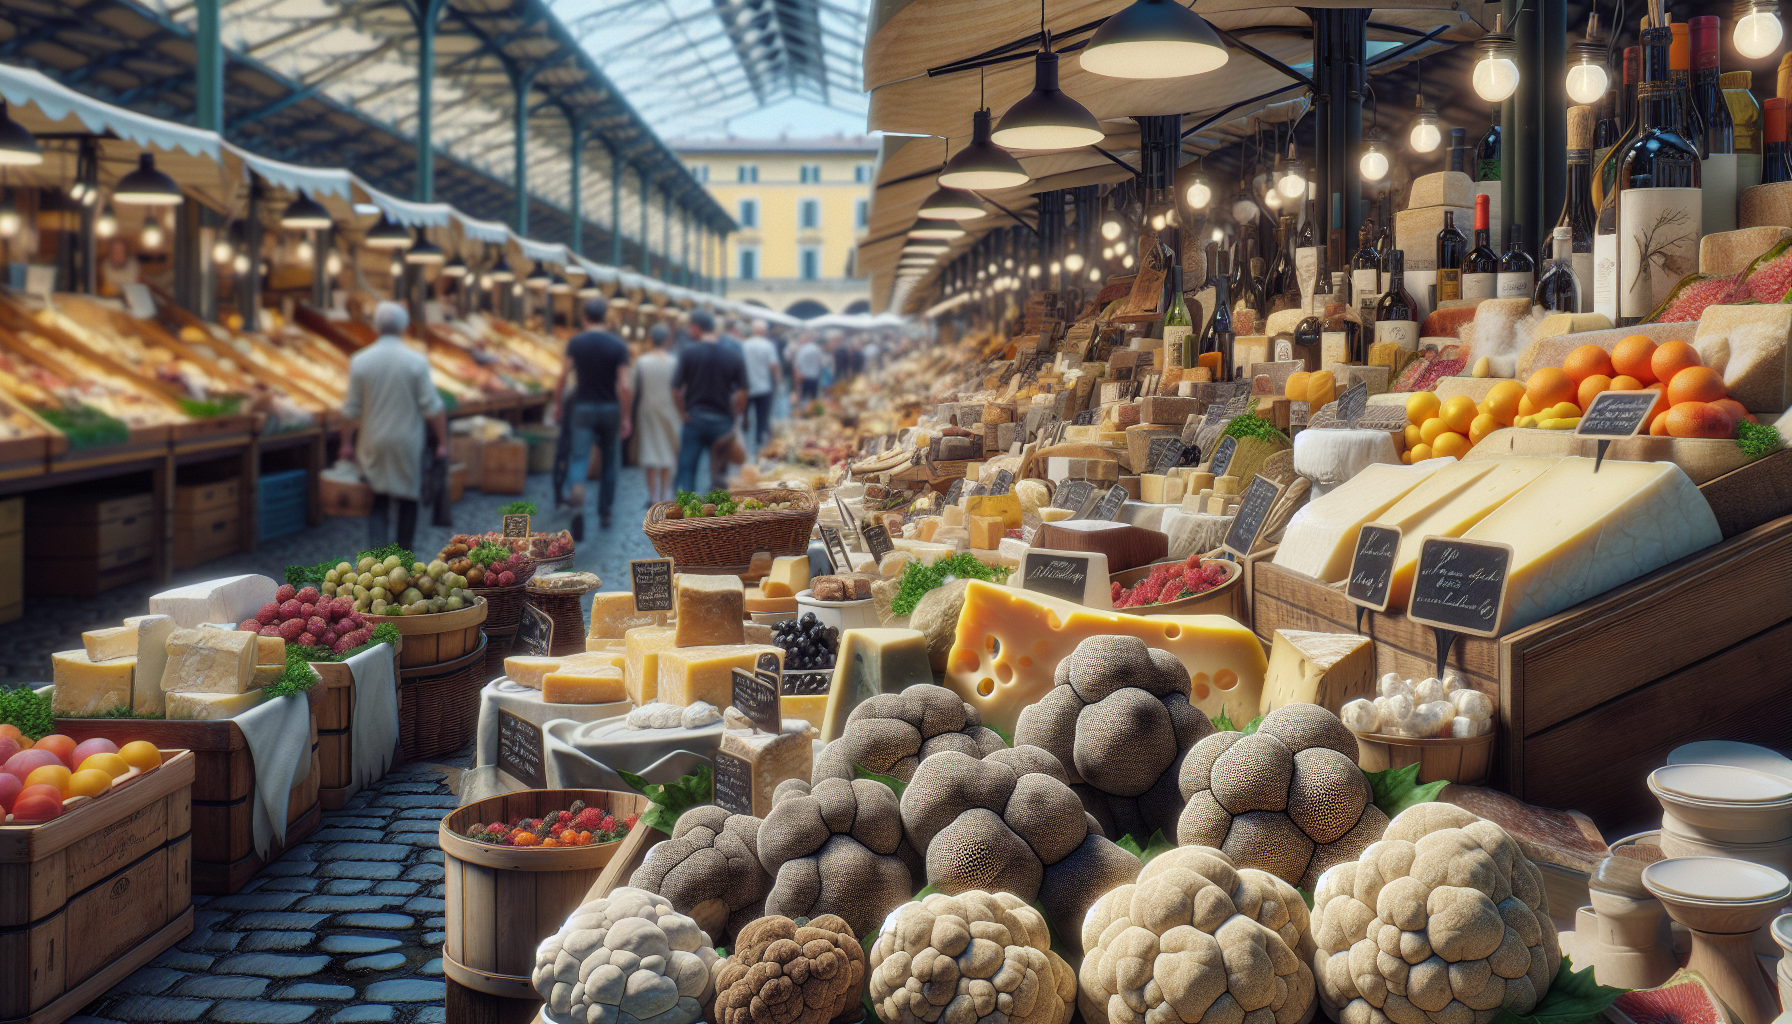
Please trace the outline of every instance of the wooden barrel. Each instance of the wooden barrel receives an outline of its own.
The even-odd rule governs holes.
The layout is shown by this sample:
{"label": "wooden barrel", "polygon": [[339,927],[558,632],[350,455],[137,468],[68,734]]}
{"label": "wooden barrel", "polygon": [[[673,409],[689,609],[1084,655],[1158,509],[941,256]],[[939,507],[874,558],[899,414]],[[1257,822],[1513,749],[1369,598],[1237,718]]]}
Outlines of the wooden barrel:
{"label": "wooden barrel", "polygon": [[1465,738],[1415,738],[1378,734],[1358,734],[1359,764],[1364,771],[1373,772],[1419,764],[1418,782],[1425,783],[1441,780],[1457,784],[1472,785],[1483,783],[1490,773],[1495,735],[1492,731],[1480,736]]}
{"label": "wooden barrel", "polygon": [[436,664],[400,668],[398,677],[399,739],[401,752],[407,760],[419,760],[456,752],[471,743],[475,736],[479,706],[478,692],[486,681],[486,638],[480,633],[478,644],[455,660]]}
{"label": "wooden barrel", "polygon": [[485,600],[476,596],[472,604],[462,609],[422,615],[365,615],[369,623],[391,623],[403,637],[399,658],[399,668],[435,665],[456,660],[479,645],[481,629],[487,618],[489,606]]}
{"label": "wooden barrel", "polygon": [[471,840],[464,834],[473,824],[533,817],[568,809],[575,799],[623,818],[644,811],[648,802],[638,794],[596,790],[529,790],[483,800],[457,809],[444,818],[438,830],[445,868],[446,936],[442,964],[449,980],[477,992],[531,1003],[528,1013],[541,1002],[530,981],[539,942],[555,933],[577,907],[625,842],[550,850],[493,846]]}

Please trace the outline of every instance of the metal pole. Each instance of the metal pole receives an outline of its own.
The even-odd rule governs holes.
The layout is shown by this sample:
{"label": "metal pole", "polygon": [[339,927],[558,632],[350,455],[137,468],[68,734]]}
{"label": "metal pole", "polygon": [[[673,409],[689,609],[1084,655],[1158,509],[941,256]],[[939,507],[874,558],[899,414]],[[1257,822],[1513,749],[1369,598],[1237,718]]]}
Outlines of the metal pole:
{"label": "metal pole", "polygon": [[670,191],[665,189],[662,193],[662,228],[661,279],[673,284],[675,274],[672,268],[672,198]]}
{"label": "metal pole", "polygon": [[418,32],[418,114],[416,138],[416,179],[414,191],[415,198],[421,202],[434,202],[433,103],[433,84],[436,68],[435,42],[438,16],[444,0],[420,0],[415,10]]}
{"label": "metal pole", "polygon": [[682,239],[681,246],[681,283],[688,288],[692,283],[691,250],[691,223],[688,211],[681,208],[680,213],[680,219]]}
{"label": "metal pole", "polygon": [[516,199],[515,228],[518,234],[526,237],[528,233],[529,202],[527,188],[527,154],[528,96],[534,73],[530,72],[513,77],[515,95],[514,166],[513,179]]}
{"label": "metal pole", "polygon": [[640,191],[640,223],[641,230],[639,242],[640,258],[640,272],[651,277],[651,254],[649,250],[649,240],[650,187],[645,170],[636,168]]}
{"label": "metal pole", "polygon": [[1363,218],[1359,164],[1362,128],[1362,80],[1365,57],[1367,10],[1317,10],[1313,12],[1314,29],[1314,81],[1318,88],[1315,124],[1315,160],[1318,177],[1320,235],[1330,247],[1328,265],[1339,267]]}
{"label": "metal pole", "polygon": [[221,39],[221,9],[223,0],[196,0],[196,20],[195,33],[196,63],[195,122],[197,127],[222,134],[224,130],[224,85],[226,58]]}
{"label": "metal pole", "polygon": [[257,175],[251,179],[246,215],[243,224],[243,253],[248,259],[249,267],[238,279],[238,309],[245,332],[258,330],[258,319],[262,232],[260,213],[266,187]]}
{"label": "metal pole", "polygon": [[569,122],[570,140],[570,165],[569,210],[572,222],[571,233],[571,249],[575,253],[583,256],[582,235],[583,218],[581,213],[582,201],[582,187],[581,160],[583,144],[581,126],[576,122]]}
{"label": "metal pole", "polygon": [[609,183],[611,206],[610,226],[611,238],[611,265],[619,268],[623,262],[623,247],[624,237],[621,219],[621,196],[623,169],[618,151],[607,138],[603,140],[610,157]]}
{"label": "metal pole", "polygon": [[313,251],[312,270],[312,306],[321,312],[327,309],[329,304],[329,288],[326,272],[326,264],[328,251],[333,244],[333,229],[327,228],[315,231],[312,238]]}
{"label": "metal pole", "polygon": [[729,268],[727,260],[727,230],[723,229],[717,235],[718,289],[720,296],[727,297],[727,284],[729,277]]}
{"label": "metal pole", "polygon": [[[1502,134],[1502,207],[1513,212],[1504,219],[1522,225],[1524,251],[1538,253],[1562,209],[1566,184],[1565,79],[1559,71],[1566,63],[1566,0],[1538,0],[1533,4],[1507,3],[1505,17],[1513,33],[1520,76],[1518,91],[1501,106]],[[1502,247],[1506,239],[1497,239],[1495,247]]]}

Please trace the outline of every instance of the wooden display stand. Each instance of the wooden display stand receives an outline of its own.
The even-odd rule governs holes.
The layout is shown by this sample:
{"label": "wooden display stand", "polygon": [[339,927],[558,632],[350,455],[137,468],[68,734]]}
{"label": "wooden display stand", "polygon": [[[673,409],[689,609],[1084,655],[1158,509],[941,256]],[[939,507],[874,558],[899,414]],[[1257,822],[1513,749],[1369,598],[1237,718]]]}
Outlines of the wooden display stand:
{"label": "wooden display stand", "polygon": [[[1785,700],[1784,661],[1792,651],[1792,516],[1759,526],[1540,622],[1492,639],[1459,637],[1447,665],[1495,700],[1499,717],[1491,784],[1530,804],[1584,811],[1609,835],[1647,828],[1660,812],[1644,781],[1675,747],[1694,740],[1722,738],[1778,746],[1792,733],[1792,701]],[[1254,631],[1267,642],[1278,628],[1355,633],[1355,610],[1340,589],[1263,561],[1254,566]],[[1376,641],[1377,674],[1392,672],[1416,679],[1435,674],[1434,631],[1399,614],[1371,613],[1364,616],[1364,632]]]}
{"label": "wooden display stand", "polygon": [[219,482],[175,487],[173,561],[175,569],[184,569],[223,557],[241,549],[241,507],[239,479],[233,478]]}
{"label": "wooden display stand", "polygon": [[190,752],[165,748],[163,765],[49,822],[36,825],[0,825],[0,1023],[58,1024],[70,1017],[192,931],[190,801],[196,778],[196,756]]}
{"label": "wooden display stand", "polygon": [[[55,730],[78,741],[101,736],[120,744],[146,739],[162,748],[183,748],[191,751],[197,768],[191,795],[192,851],[192,891],[208,895],[234,894],[267,863],[254,849],[252,820],[255,780],[255,764],[244,734],[234,721],[190,721],[57,718]],[[285,836],[276,838],[270,859],[309,836],[321,824],[316,698],[323,696],[314,685],[311,721],[311,771],[290,793]]]}
{"label": "wooden display stand", "polygon": [[355,692],[353,675],[345,662],[312,662],[312,668],[319,673],[320,681],[314,686],[323,692],[315,708],[318,765],[320,772],[318,798],[323,811],[339,810],[356,791],[353,772],[353,737],[352,732]]}

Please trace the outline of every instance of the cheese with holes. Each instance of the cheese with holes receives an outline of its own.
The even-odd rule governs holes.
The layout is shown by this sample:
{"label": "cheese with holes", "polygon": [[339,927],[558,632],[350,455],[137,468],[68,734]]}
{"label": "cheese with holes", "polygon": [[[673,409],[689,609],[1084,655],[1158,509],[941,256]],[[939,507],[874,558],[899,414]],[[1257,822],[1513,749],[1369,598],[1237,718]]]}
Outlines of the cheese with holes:
{"label": "cheese with holes", "polygon": [[159,716],[164,713],[165,704],[161,684],[168,656],[166,642],[177,627],[172,618],[166,615],[156,614],[125,618],[125,625],[137,627],[137,668],[133,679],[131,707],[137,715]]}
{"label": "cheese with holes", "polygon": [[915,684],[932,683],[934,678],[924,635],[919,630],[896,628],[854,628],[841,633],[836,662],[821,721],[817,722],[824,743],[841,737],[848,715],[860,704],[879,693],[895,693]]}
{"label": "cheese with holes", "polygon": [[548,674],[559,669],[562,659],[558,657],[534,656],[511,656],[505,658],[503,664],[505,677],[516,684],[538,690],[542,688],[543,681]]}
{"label": "cheese with holes", "polygon": [[657,700],[658,658],[661,653],[675,647],[675,630],[669,626],[646,626],[629,630],[625,637],[625,684],[629,698],[638,706]]}
{"label": "cheese with holes", "polygon": [[601,592],[593,594],[588,639],[622,639],[630,629],[648,625],[661,626],[666,624],[667,613],[662,611],[637,612],[633,591]]}
{"label": "cheese with holes", "polygon": [[762,819],[771,811],[773,793],[779,784],[790,779],[810,780],[813,769],[813,746],[810,723],[800,718],[785,717],[778,734],[757,730],[744,715],[730,707],[724,712],[724,726],[718,748],[720,754],[738,758],[747,763],[751,798],[751,814]]}
{"label": "cheese with holes", "polygon": [[259,688],[242,693],[208,693],[175,691],[166,693],[166,719],[171,720],[192,720],[219,721],[233,718],[267,700],[266,692]]}
{"label": "cheese with holes", "polygon": [[131,706],[133,679],[138,660],[133,656],[95,662],[90,659],[85,649],[52,653],[52,714],[59,717],[89,717],[102,715],[118,707]]}
{"label": "cheese with holes", "polygon": [[979,550],[996,550],[1007,529],[1003,518],[990,516],[970,516],[967,528],[970,547]]}
{"label": "cheese with holes", "polygon": [[1402,540],[1396,553],[1389,593],[1389,610],[1405,610],[1424,537],[1459,537],[1561,461],[1548,458],[1510,458],[1463,463],[1445,467],[1418,484],[1374,521],[1402,528]]}
{"label": "cheese with holes", "polygon": [[555,704],[601,704],[622,702],[627,699],[622,670],[611,666],[593,667],[582,666],[575,668],[561,666],[560,670],[548,673],[543,680],[542,695],[543,702]]}
{"label": "cheese with holes", "polygon": [[1249,722],[1260,706],[1266,661],[1261,644],[1250,631],[1226,615],[1157,615],[1148,617],[1088,608],[1032,592],[974,580],[968,582],[953,645],[947,660],[946,684],[979,711],[984,723],[1011,733],[1022,708],[1038,701],[1053,686],[1056,667],[1086,637],[1103,634],[1133,635],[1177,656],[1191,676],[1191,704],[1212,718],[1224,710],[1233,721]]}
{"label": "cheese with holes", "polygon": [[[1348,575],[1361,526],[1373,521],[1409,491],[1448,463],[1443,460],[1429,460],[1416,466],[1372,464],[1322,497],[1314,498],[1291,518],[1274,558],[1274,564],[1329,583],[1341,581]],[[1298,437],[1317,432],[1309,429]]]}
{"label": "cheese with holes", "polygon": [[699,700],[724,708],[732,705],[732,669],[739,668],[752,671],[760,654],[773,653],[782,665],[782,649],[769,645],[734,644],[696,647],[675,647],[660,651],[657,660],[657,689],[655,699],[674,705],[687,706]]}
{"label": "cheese with holes", "polygon": [[973,495],[968,498],[966,504],[967,514],[973,517],[999,517],[1004,523],[1006,529],[1021,529],[1023,511],[1019,496],[1011,492],[999,495]]}
{"label": "cheese with holes", "polygon": [[744,643],[743,621],[746,617],[744,605],[744,588],[739,576],[680,573],[676,577],[675,593],[676,643],[679,648]]}
{"label": "cheese with holes", "polygon": [[272,579],[259,575],[240,575],[177,588],[152,596],[149,600],[150,613],[169,615],[178,627],[190,629],[207,622],[235,624],[254,616],[261,607],[275,600],[277,586]]}
{"label": "cheese with holes", "polygon": [[781,556],[774,558],[771,569],[760,585],[764,597],[791,597],[809,587],[810,577],[810,563],[807,555]]}
{"label": "cheese with holes", "polygon": [[1596,473],[1593,458],[1565,458],[1462,535],[1467,539],[1504,542],[1514,547],[1508,574],[1503,632],[1521,628],[1721,541],[1721,531],[1707,501],[1682,470],[1670,463],[1642,463],[1605,460]]}
{"label": "cheese with holes", "polygon": [[90,661],[97,662],[137,656],[137,627],[128,625],[84,631],[82,637],[85,653]]}
{"label": "cheese with holes", "polygon": [[244,631],[216,629],[179,629],[171,633],[166,644],[168,659],[160,685],[164,692],[177,691],[185,692],[239,694],[250,688],[258,650],[258,635]]}
{"label": "cheese with holes", "polygon": [[1291,703],[1309,703],[1321,705],[1336,714],[1347,701],[1360,697],[1372,699],[1375,695],[1376,668],[1374,643],[1369,638],[1355,634],[1318,632],[1299,630],[1274,630],[1260,711],[1265,713]]}

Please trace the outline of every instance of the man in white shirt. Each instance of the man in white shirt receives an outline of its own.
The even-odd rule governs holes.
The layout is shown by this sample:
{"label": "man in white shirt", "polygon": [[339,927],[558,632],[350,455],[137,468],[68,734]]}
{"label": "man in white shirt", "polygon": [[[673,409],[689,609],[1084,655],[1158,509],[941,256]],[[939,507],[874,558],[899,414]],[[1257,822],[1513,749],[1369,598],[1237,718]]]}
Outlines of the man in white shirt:
{"label": "man in white shirt", "polygon": [[748,381],[748,407],[752,417],[751,434],[743,428],[743,437],[751,440],[750,453],[757,453],[765,445],[770,435],[774,400],[781,373],[777,348],[767,335],[767,325],[762,321],[754,321],[751,326],[751,334],[741,345]]}
{"label": "man in white shirt", "polygon": [[812,333],[804,333],[792,357],[793,375],[798,386],[800,401],[807,402],[813,400],[818,396],[823,370],[824,353]]}

